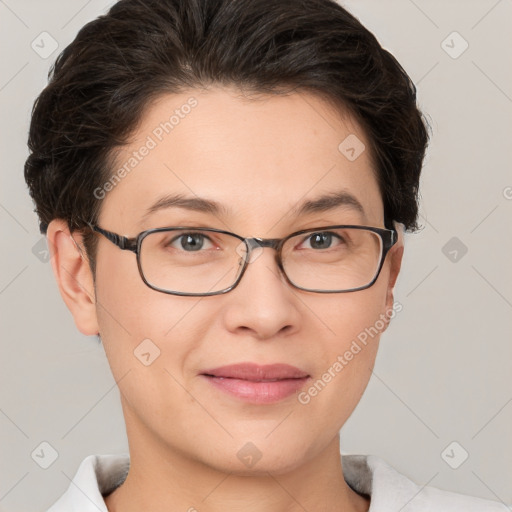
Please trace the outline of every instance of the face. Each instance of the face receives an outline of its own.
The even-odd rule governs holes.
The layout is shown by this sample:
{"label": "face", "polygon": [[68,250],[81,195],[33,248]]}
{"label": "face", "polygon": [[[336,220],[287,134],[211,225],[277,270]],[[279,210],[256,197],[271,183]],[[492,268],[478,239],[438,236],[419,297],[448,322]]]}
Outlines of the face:
{"label": "face", "polygon": [[[99,331],[113,373],[120,390],[131,451],[173,454],[230,472],[248,471],[247,455],[259,458],[250,471],[285,472],[318,455],[331,443],[359,401],[371,375],[380,335],[367,336],[363,344],[364,330],[373,327],[384,331],[382,317],[392,311],[392,290],[400,265],[402,243],[394,245],[374,286],[357,292],[321,294],[293,289],[278,269],[273,248],[265,248],[248,266],[239,285],[227,294],[205,297],[175,296],[152,290],[140,278],[134,252],[123,251],[99,234],[95,298],[70,307],[80,331],[92,335]],[[351,224],[383,227],[383,205],[370,155],[370,143],[357,123],[318,97],[306,93],[260,97],[256,102],[243,99],[232,89],[220,88],[161,97],[149,107],[132,142],[117,154],[117,171],[128,161],[130,170],[104,196],[98,226],[132,238],[145,229],[183,225],[219,228],[247,237],[280,238],[299,230],[337,224]],[[263,365],[285,364],[297,368],[302,377],[291,385],[280,383],[257,384],[230,392],[225,381],[203,375],[208,370],[240,363]],[[362,204],[363,212],[347,204],[296,216],[297,206],[322,195],[344,191]],[[145,213],[166,193],[214,201],[223,207],[216,213],[172,206]],[[367,147],[356,159],[346,157],[337,147],[352,133]],[[172,128],[164,124],[176,110]]]}

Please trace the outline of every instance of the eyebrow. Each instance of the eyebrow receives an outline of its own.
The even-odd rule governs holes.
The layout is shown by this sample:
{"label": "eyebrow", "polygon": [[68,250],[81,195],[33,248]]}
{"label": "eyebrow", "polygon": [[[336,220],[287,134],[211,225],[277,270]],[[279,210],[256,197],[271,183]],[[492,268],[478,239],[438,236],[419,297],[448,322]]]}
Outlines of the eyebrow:
{"label": "eyebrow", "polygon": [[[160,198],[147,209],[141,220],[141,224],[146,220],[154,213],[161,210],[171,208],[181,208],[197,212],[206,213],[218,216],[228,216],[232,211],[224,205],[213,200],[197,197],[187,197],[181,194],[168,194]],[[365,211],[360,201],[353,195],[347,191],[343,190],[326,194],[317,198],[307,200],[297,205],[291,209],[290,214],[295,217],[298,217],[313,213],[326,212],[341,207],[346,207],[355,211],[365,217]]]}
{"label": "eyebrow", "polygon": [[311,213],[324,212],[340,207],[347,207],[355,211],[365,217],[366,214],[362,204],[356,197],[347,191],[343,190],[326,194],[314,199],[305,201],[292,209],[291,214],[297,217]]}

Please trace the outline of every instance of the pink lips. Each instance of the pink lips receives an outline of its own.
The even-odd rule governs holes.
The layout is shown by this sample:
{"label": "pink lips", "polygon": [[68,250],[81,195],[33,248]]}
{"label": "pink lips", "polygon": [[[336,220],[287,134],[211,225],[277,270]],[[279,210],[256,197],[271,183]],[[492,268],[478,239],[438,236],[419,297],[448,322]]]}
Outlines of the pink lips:
{"label": "pink lips", "polygon": [[217,388],[227,393],[249,402],[262,404],[275,402],[283,399],[295,393],[303,386],[310,376],[298,368],[285,364],[260,365],[253,363],[240,363],[203,371],[201,375]]}

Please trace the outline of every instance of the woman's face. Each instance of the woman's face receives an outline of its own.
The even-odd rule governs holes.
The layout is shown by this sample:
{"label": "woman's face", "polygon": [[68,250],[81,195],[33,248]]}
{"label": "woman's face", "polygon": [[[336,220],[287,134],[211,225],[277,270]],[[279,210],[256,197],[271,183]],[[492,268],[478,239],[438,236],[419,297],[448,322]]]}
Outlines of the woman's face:
{"label": "woman's face", "polygon": [[[131,452],[181,456],[229,472],[264,471],[285,472],[320,454],[333,440],[359,401],[371,375],[380,335],[366,336],[366,344],[361,343],[365,330],[376,326],[382,332],[382,317],[392,311],[392,288],[400,265],[401,245],[394,246],[375,285],[358,292],[324,294],[302,291],[289,285],[278,269],[273,248],[264,248],[248,266],[239,285],[227,294],[203,297],[169,295],[150,289],[141,279],[133,252],[121,250],[99,234],[95,313],[99,332],[114,376],[119,385]],[[105,195],[98,224],[103,228],[132,238],[145,229],[182,225],[219,228],[247,237],[281,238],[297,230],[337,224],[383,226],[383,208],[366,137],[357,123],[340,115],[330,105],[312,94],[297,93],[287,96],[266,96],[252,102],[239,98],[233,90],[220,88],[161,97],[145,114],[134,139],[117,156],[116,171],[125,166],[116,185]],[[297,368],[304,377],[292,383],[251,383],[205,376],[208,370],[240,363],[263,365],[286,364]],[[179,194],[186,198],[214,200],[222,208],[216,213],[172,206],[145,213],[166,194]],[[325,194],[343,192],[351,195],[362,205],[363,212],[346,203],[296,216],[301,204]],[[282,393],[290,384],[291,394]]]}

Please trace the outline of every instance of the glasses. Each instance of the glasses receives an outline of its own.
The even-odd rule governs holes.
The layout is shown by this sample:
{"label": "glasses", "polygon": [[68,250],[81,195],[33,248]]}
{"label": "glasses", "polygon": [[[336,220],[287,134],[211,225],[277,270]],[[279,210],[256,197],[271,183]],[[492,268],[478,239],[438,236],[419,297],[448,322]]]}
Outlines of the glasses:
{"label": "glasses", "polygon": [[101,234],[121,249],[136,253],[139,272],[145,284],[156,291],[183,296],[207,296],[227,293],[238,285],[249,263],[253,262],[266,246],[276,250],[277,265],[290,285],[301,290],[320,293],[341,293],[362,290],[371,287],[378,277],[387,253],[397,240],[397,230],[355,225],[335,225],[297,231],[281,239],[247,238],[220,229],[196,227],[171,227],[151,229],[141,232],[134,238],[128,238],[101,228],[96,225],[88,224],[91,229]]}

